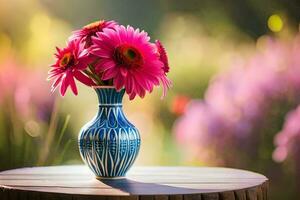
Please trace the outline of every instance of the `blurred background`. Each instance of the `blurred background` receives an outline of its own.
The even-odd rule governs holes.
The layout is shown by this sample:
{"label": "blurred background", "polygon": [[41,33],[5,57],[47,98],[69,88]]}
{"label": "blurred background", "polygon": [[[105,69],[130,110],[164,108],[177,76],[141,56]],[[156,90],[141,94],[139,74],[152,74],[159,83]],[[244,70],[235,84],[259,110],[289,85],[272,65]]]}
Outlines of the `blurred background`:
{"label": "blurred background", "polygon": [[173,1],[169,0],[135,1],[131,0],[115,1],[93,0],[86,1],[74,0],[55,1],[47,0],[0,0],[0,170],[28,166],[71,164],[82,164],[77,147],[77,135],[81,127],[94,116],[97,110],[97,101],[95,93],[92,89],[81,86],[77,98],[70,93],[63,98],[56,93],[50,95],[50,86],[46,79],[49,66],[54,60],[55,46],[64,47],[67,38],[72,31],[99,19],[115,20],[125,25],[129,24],[143,29],[149,33],[153,41],[158,38],[164,43],[169,55],[171,70],[169,76],[174,85],[164,100],[160,100],[161,89],[157,89],[151,94],[142,99],[137,98],[131,102],[125,96],[124,108],[128,117],[138,128],[142,136],[142,146],[136,165],[167,165],[222,166],[246,169],[262,173],[270,179],[271,190],[270,199],[300,199],[300,108],[297,107],[300,102],[300,37],[299,33],[300,11],[300,2],[296,0],[267,0],[263,1],[255,0],[234,1],[198,0]]}

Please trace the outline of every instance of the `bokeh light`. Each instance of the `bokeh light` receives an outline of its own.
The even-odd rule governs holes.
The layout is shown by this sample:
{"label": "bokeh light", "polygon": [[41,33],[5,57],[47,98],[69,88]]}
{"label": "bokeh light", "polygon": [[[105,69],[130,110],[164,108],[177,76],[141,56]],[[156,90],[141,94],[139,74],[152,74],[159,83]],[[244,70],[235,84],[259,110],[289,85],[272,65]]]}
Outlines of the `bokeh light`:
{"label": "bokeh light", "polygon": [[280,32],[282,30],[284,23],[283,25],[283,21],[281,17],[277,14],[275,14],[271,15],[268,19],[268,26],[271,31],[276,32]]}

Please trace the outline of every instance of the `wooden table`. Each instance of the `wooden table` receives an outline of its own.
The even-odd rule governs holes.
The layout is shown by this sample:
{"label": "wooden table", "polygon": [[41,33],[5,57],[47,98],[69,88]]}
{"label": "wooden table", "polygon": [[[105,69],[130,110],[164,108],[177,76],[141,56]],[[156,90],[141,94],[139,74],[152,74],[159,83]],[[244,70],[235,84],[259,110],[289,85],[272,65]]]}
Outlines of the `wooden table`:
{"label": "wooden table", "polygon": [[52,200],[56,199],[71,200],[93,200],[97,199],[114,200],[266,200],[268,197],[268,179],[264,176],[257,173],[241,170],[226,168],[186,167],[135,167],[131,169],[125,179],[111,180],[97,180],[86,166],[56,166],[52,167],[42,167],[26,168],[4,171],[0,173],[0,199],[3,200],[37,200]]}

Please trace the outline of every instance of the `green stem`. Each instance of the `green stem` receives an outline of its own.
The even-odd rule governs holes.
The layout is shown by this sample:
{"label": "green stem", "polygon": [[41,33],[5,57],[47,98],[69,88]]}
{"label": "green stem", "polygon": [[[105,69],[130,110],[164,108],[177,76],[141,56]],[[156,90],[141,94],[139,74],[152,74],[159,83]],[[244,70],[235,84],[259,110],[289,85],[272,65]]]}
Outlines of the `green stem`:
{"label": "green stem", "polygon": [[97,75],[97,74],[92,64],[89,64],[88,67],[91,72],[99,78]]}
{"label": "green stem", "polygon": [[103,85],[103,83],[99,77],[94,73],[86,69],[85,71],[84,69],[84,73],[87,75],[96,82],[97,85]]}
{"label": "green stem", "polygon": [[67,128],[67,127],[69,123],[70,118],[70,114],[68,114],[66,118],[61,131],[60,134],[59,138],[56,144],[55,151],[56,152],[57,152],[60,145],[63,137]]}
{"label": "green stem", "polygon": [[91,63],[89,66],[88,64],[88,67],[97,80],[100,84],[101,85],[105,85],[99,76],[98,76],[94,67]]}

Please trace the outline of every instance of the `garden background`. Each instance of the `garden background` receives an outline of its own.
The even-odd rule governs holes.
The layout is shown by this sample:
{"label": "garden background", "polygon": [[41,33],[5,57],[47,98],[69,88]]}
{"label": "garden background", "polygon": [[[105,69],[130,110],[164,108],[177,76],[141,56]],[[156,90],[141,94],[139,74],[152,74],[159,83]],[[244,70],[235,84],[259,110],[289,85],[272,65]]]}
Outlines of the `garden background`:
{"label": "garden background", "polygon": [[95,115],[97,107],[96,92],[85,87],[80,87],[78,97],[73,96],[69,91],[63,99],[57,93],[51,94],[49,84],[46,80],[48,70],[54,59],[55,46],[63,47],[71,31],[79,28],[88,23],[101,19],[114,20],[143,29],[148,32],[153,39],[160,38],[165,45],[168,52],[171,69],[169,75],[174,85],[164,100],[159,99],[162,91],[158,89],[143,99],[137,98],[131,102],[125,97],[124,109],[128,117],[138,128],[142,136],[142,146],[136,165],[169,165],[224,166],[252,170],[266,175],[270,180],[270,199],[300,199],[300,108],[298,108],[300,91],[300,37],[299,33],[300,11],[300,2],[296,0],[246,0],[242,1],[192,0],[179,1],[165,0],[114,1],[94,0],[85,1],[75,0],[54,1],[48,0],[0,0],[0,166],[0,170],[28,166],[75,164],[82,164],[77,145],[77,135],[82,125]]}

